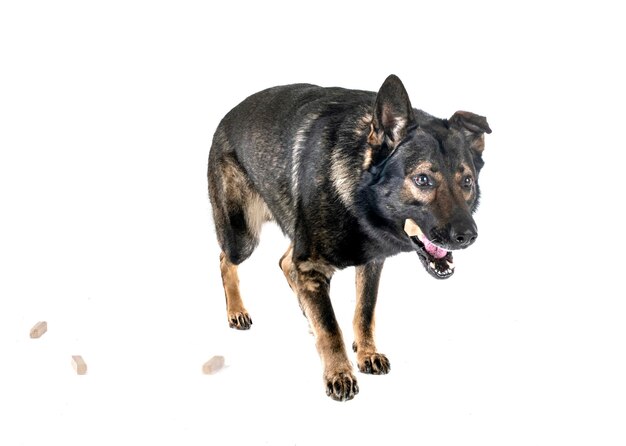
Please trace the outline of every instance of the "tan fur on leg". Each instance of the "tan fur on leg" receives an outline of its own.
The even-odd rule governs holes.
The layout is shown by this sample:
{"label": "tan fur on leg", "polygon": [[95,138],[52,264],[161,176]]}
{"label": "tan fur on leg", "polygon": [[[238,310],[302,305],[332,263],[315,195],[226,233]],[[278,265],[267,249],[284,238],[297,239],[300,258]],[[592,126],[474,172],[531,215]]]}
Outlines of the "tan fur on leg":
{"label": "tan fur on leg", "polygon": [[251,318],[243,304],[239,290],[239,282],[237,270],[237,266],[230,262],[223,252],[220,255],[220,267],[226,300],[228,322],[230,327],[242,330],[249,329],[252,324]]}
{"label": "tan fur on leg", "polygon": [[343,401],[351,399],[359,392],[357,381],[352,372],[352,366],[347,356],[341,331],[335,317],[329,295],[330,279],[334,269],[326,263],[321,261],[308,260],[294,264],[296,273],[296,288],[300,303],[314,333],[316,340],[316,346],[322,362],[324,370],[323,374],[327,395],[336,400]]}
{"label": "tan fur on leg", "polygon": [[367,264],[355,268],[357,300],[353,322],[355,341],[352,348],[357,354],[357,364],[360,371],[364,373],[375,374],[387,374],[390,369],[390,363],[385,355],[377,352],[374,336],[375,326],[375,307],[380,276],[383,265],[382,261],[375,260]]}

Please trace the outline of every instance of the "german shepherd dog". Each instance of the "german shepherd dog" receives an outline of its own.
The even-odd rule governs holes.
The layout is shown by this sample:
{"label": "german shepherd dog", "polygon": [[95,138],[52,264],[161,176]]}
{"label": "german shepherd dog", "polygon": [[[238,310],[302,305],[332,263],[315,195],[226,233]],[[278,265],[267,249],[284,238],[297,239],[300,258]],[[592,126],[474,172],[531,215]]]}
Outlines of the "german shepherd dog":
{"label": "german shepherd dog", "polygon": [[439,280],[449,278],[454,272],[452,251],[469,247],[477,238],[477,227],[472,217],[479,200],[478,175],[483,165],[484,133],[492,132],[485,117],[459,110],[449,119],[439,119],[412,107],[406,90],[398,77],[390,74],[377,93],[372,92],[298,84],[274,87],[254,94],[232,109],[221,121],[214,135],[208,163],[208,186],[218,241],[221,248],[220,265],[230,327],[242,330],[249,329],[252,322],[240,296],[237,266],[251,255],[258,243],[261,226],[266,221],[274,220],[292,242],[278,263],[312,328],[323,367],[323,379],[327,395],[336,400],[351,400],[359,390],[329,296],[330,281],[335,269],[356,266],[356,307],[353,323],[356,358],[359,372],[384,375],[390,371],[390,361],[376,349],[374,337],[374,315],[379,280],[385,258],[403,252],[416,252],[428,273]]}

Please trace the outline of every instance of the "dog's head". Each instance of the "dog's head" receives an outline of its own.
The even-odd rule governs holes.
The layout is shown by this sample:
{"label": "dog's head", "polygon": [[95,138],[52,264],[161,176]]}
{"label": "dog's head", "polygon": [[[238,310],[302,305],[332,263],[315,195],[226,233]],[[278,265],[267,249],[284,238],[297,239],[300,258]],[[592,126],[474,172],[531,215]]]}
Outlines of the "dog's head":
{"label": "dog's head", "polygon": [[387,222],[391,222],[401,231],[405,231],[402,235],[419,256],[426,270],[434,277],[441,279],[450,277],[454,271],[452,251],[467,248],[476,240],[478,233],[472,214],[476,210],[479,198],[478,175],[483,165],[484,133],[492,133],[485,117],[459,110],[449,119],[439,119],[412,108],[406,90],[398,77],[391,75],[386,79],[377,96],[368,138],[368,147],[364,166],[371,177],[369,186],[376,196],[377,211]]}

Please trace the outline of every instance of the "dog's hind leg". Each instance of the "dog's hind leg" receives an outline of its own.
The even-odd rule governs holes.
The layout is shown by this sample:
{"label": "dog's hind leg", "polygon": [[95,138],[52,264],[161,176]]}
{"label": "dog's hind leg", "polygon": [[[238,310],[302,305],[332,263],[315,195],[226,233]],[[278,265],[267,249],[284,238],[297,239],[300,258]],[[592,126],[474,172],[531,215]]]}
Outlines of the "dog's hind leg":
{"label": "dog's hind leg", "polygon": [[239,290],[239,279],[236,265],[230,262],[223,251],[220,255],[220,267],[227,308],[227,317],[230,327],[242,330],[249,329],[252,324],[252,320],[243,303]]}
{"label": "dog's hind leg", "polygon": [[390,363],[385,355],[377,352],[374,338],[375,320],[375,308],[380,277],[384,263],[384,259],[376,259],[364,265],[356,267],[356,283],[357,301],[353,323],[355,339],[353,349],[357,354],[357,362],[358,368],[362,373],[377,374],[387,374],[390,370]]}
{"label": "dog's hind leg", "polygon": [[296,278],[295,269],[292,260],[293,249],[293,245],[290,245],[287,250],[279,260],[279,266],[283,272],[290,287],[294,292],[297,292],[296,285]]}
{"label": "dog's hind leg", "polygon": [[[297,280],[296,268],[292,260],[293,250],[293,245],[290,245],[286,252],[282,256],[279,261],[279,265],[285,276],[288,283],[290,287],[294,292],[298,300],[299,305],[305,318],[307,317],[298,292],[296,280]],[[314,335],[313,331],[309,321],[309,332]]]}
{"label": "dog's hind leg", "polygon": [[237,271],[237,266],[251,255],[258,244],[261,225],[272,217],[261,197],[254,189],[243,170],[233,155],[212,149],[209,159],[209,169],[208,173],[209,189],[217,237],[222,251],[220,255],[220,267],[226,302],[228,323],[231,327],[244,330],[250,328],[252,320],[243,303],[239,290],[239,281]]}

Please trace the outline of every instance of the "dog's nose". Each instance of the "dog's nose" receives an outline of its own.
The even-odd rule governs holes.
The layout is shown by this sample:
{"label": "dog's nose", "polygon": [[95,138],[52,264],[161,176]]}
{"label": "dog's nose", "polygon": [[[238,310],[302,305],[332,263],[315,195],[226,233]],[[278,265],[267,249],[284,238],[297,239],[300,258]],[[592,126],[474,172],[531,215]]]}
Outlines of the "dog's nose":
{"label": "dog's nose", "polygon": [[473,226],[469,226],[462,228],[451,228],[451,240],[461,248],[465,248],[471,245],[476,240],[477,236],[477,229]]}

